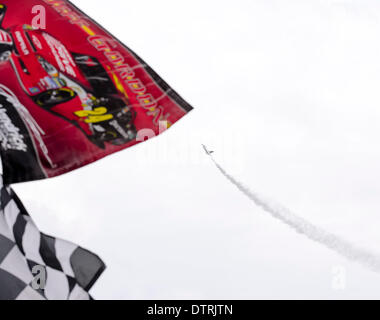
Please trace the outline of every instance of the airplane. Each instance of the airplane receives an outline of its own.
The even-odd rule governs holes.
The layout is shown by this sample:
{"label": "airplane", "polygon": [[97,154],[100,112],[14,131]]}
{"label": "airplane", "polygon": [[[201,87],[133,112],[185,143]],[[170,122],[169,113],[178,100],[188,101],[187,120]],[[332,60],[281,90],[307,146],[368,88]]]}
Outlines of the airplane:
{"label": "airplane", "polygon": [[206,146],[202,144],[203,148],[205,151],[207,155],[211,156],[214,152],[215,151],[209,151]]}

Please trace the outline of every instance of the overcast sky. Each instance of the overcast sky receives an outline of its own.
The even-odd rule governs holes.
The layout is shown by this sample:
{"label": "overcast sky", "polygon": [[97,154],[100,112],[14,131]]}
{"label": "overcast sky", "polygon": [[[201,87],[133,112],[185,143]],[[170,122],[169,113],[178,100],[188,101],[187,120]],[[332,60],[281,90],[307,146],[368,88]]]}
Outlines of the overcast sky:
{"label": "overcast sky", "polygon": [[100,255],[108,267],[91,292],[98,299],[237,299],[300,298],[307,299],[380,298],[380,275],[347,260],[298,234],[256,207],[218,172],[201,149],[200,144],[205,143],[216,151],[216,157],[224,167],[252,188],[274,199],[308,220],[357,244],[380,254],[380,3],[375,0],[218,0],[138,0],[74,0],[76,4],[136,52],[195,107],[194,111],[159,137],[109,157],[87,167],[54,179],[17,185],[15,189],[39,226],[46,233],[76,242]]}

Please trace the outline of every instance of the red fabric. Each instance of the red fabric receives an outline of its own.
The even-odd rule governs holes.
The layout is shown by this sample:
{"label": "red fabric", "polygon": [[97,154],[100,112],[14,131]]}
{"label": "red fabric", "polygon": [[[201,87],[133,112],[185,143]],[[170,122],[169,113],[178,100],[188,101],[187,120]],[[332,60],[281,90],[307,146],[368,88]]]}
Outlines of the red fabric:
{"label": "red fabric", "polygon": [[[29,170],[37,170],[36,165],[22,163],[23,154],[12,155],[8,160],[7,155],[17,151],[2,146],[3,161],[9,161],[4,167],[5,181],[9,183],[56,176],[85,165],[138,143],[135,138],[128,142],[116,145],[106,140],[97,143],[91,126],[99,124],[111,128],[109,132],[126,142],[125,123],[120,122],[124,129],[119,132],[120,123],[110,124],[110,117],[116,118],[116,112],[112,115],[106,104],[100,104],[90,107],[84,107],[84,101],[91,101],[91,97],[98,98],[112,96],[113,104],[125,103],[125,108],[115,110],[133,110],[134,117],[132,122],[136,132],[143,129],[150,129],[159,135],[159,121],[167,121],[169,126],[173,124],[190,111],[191,107],[148,67],[129,49],[66,0],[4,0],[0,2],[7,7],[3,17],[0,34],[0,41],[9,41],[11,34],[14,47],[9,58],[0,62],[0,84],[16,96],[40,128],[40,136],[19,109],[15,108],[27,127],[27,132],[20,132],[23,136],[30,134],[36,153],[33,157],[41,170],[40,174],[33,174]],[[98,73],[94,78],[108,76],[116,93],[109,94],[95,88],[83,70],[95,71],[98,62],[107,73]],[[46,10],[46,29],[37,30],[31,26],[37,14],[32,12],[32,8],[37,5],[43,5]],[[51,90],[59,90],[59,100],[63,96],[70,100],[51,105],[40,105],[47,99],[45,92]],[[46,61],[58,71],[59,75],[50,72],[42,65],[41,60]],[[15,169],[24,166],[26,174],[15,173]],[[12,112],[8,110],[7,114],[12,119]],[[74,86],[80,87],[79,93],[75,90]],[[99,128],[97,134],[103,134]],[[71,84],[62,79],[69,79]],[[31,152],[30,145],[26,152]],[[0,131],[5,129],[2,125]]]}

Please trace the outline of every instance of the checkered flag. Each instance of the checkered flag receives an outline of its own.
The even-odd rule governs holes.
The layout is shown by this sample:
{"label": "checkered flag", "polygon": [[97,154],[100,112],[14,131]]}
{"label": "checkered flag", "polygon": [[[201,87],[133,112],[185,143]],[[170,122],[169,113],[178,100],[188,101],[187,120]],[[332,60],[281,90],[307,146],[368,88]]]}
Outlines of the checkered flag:
{"label": "checkered flag", "polygon": [[87,300],[91,299],[88,292],[92,286],[104,270],[105,266],[98,256],[72,243],[45,235],[39,231],[20,201],[12,189],[3,185],[1,175],[0,177],[0,300]]}

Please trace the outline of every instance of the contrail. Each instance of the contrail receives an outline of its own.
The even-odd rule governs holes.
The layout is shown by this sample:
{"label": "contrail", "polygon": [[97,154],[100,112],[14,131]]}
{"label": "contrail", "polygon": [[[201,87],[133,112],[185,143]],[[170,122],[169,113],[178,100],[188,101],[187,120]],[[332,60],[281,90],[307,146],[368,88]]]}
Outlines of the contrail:
{"label": "contrail", "polygon": [[297,216],[285,208],[264,198],[246,187],[227,172],[221,167],[211,154],[208,154],[221,173],[245,195],[257,205],[277,219],[281,221],[299,233],[316,242],[321,244],[350,260],[361,264],[380,274],[380,256],[364,249],[360,248],[340,237],[328,232]]}

